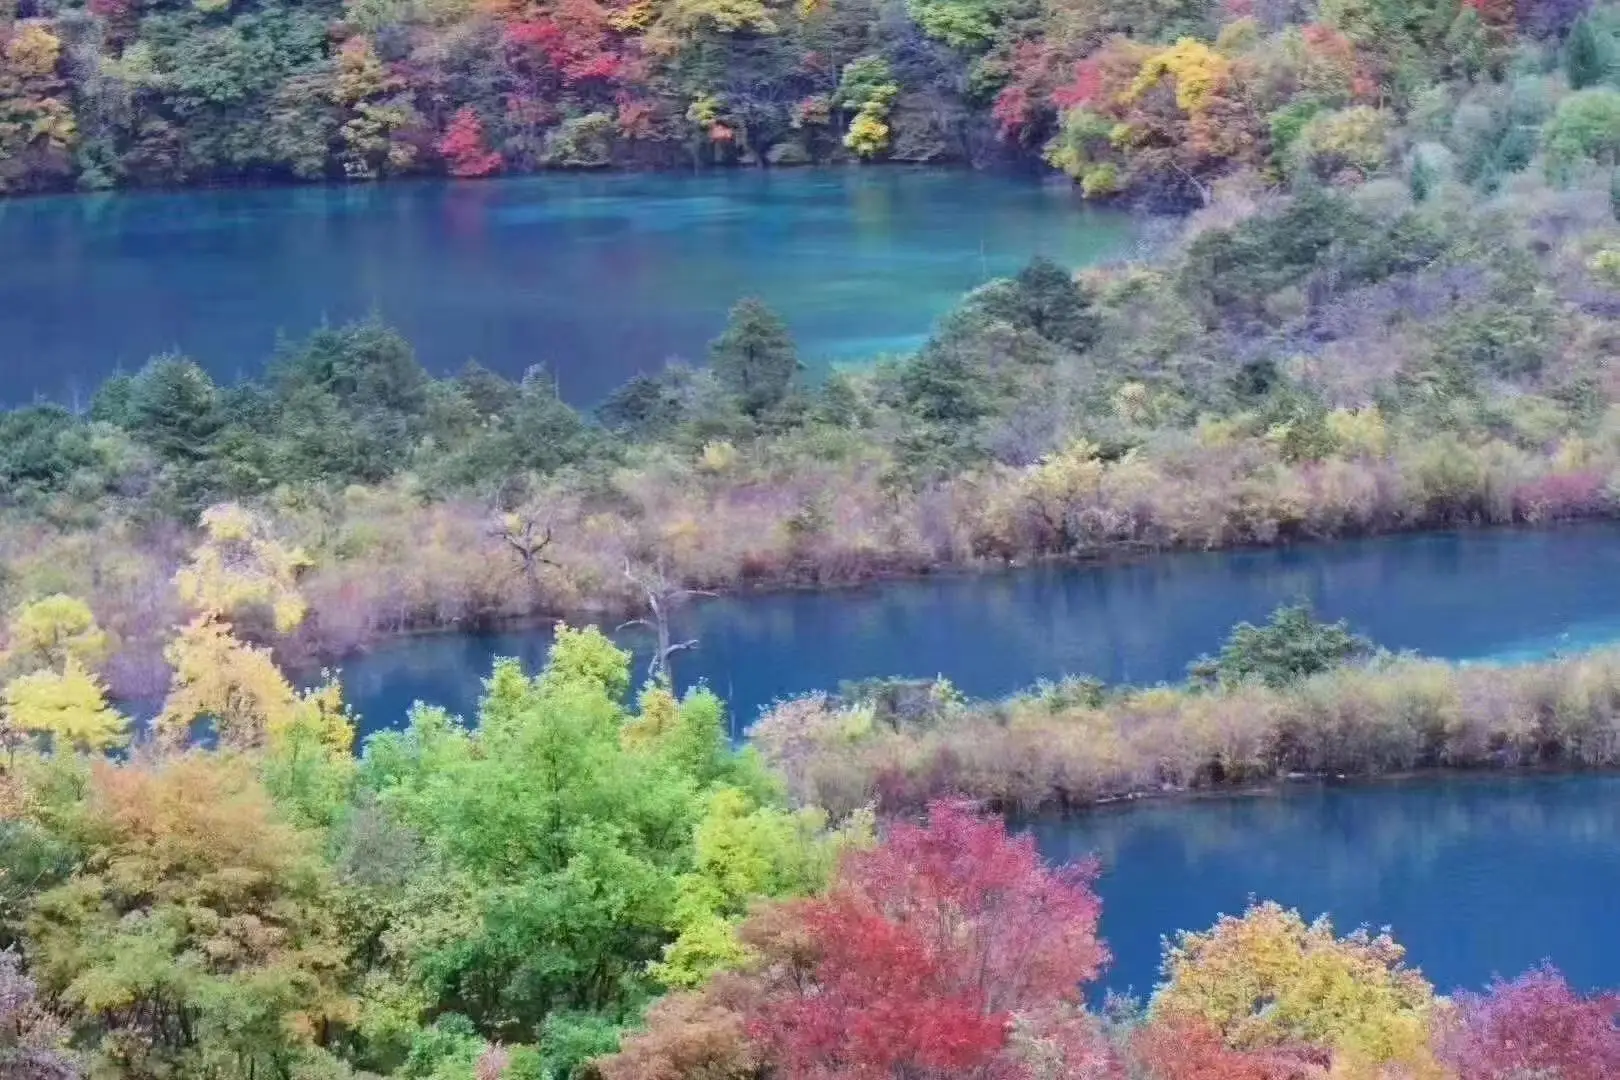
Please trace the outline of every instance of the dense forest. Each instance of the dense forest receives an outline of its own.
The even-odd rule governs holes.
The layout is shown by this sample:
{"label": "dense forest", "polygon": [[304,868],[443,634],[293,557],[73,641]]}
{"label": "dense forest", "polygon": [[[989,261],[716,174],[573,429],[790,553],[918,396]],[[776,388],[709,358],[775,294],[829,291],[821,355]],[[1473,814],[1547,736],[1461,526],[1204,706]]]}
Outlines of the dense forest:
{"label": "dense forest", "polygon": [[[1417,768],[1620,765],[1620,652],[1511,668],[1455,667],[1388,653],[1299,607],[1235,630],[1177,686],[1109,687],[1075,676],[997,703],[966,702],[946,683],[878,682],[777,704],[736,747],[724,701],[656,666],[644,681],[595,622],[663,611],[686,590],[847,581],[951,567],[1620,515],[1620,11],[1570,0],[1232,0],[907,0],[359,1],[294,7],[252,0],[10,0],[0,37],[0,186],[9,191],[635,165],[1045,159],[1093,196],[1187,209],[1160,244],[1082,273],[1041,258],[964,296],[917,350],[833,373],[808,370],[788,328],[763,302],[740,298],[705,360],[645,372],[587,411],[560,400],[548,372],[427,371],[401,336],[374,319],[276,342],[257,377],[223,385],[189,357],[166,355],[107,381],[82,409],[41,402],[0,413],[0,1080],[1603,1080],[1620,1074],[1620,996],[1584,993],[1548,967],[1478,990],[1439,994],[1389,934],[1340,930],[1266,902],[1165,942],[1161,982],[1141,1001],[1088,997],[1108,968],[1092,865],[1053,868],[997,812],[1279,780],[1296,772],[1371,775]],[[388,633],[568,615],[542,671],[498,661],[475,716],[421,704],[360,745],[340,680],[289,678]]]}
{"label": "dense forest", "polygon": [[[0,12],[0,192],[271,180],[366,180],[417,173],[471,177],[544,168],[732,163],[780,165],[855,159],[992,162],[1042,158],[1072,174],[1093,197],[1125,193],[1183,206],[1207,197],[1212,179],[1242,168],[1326,178],[1371,174],[1386,165],[1391,134],[1409,119],[1446,120],[1465,102],[1477,147],[1466,168],[1501,173],[1525,162],[1534,148],[1525,131],[1543,100],[1516,91],[1497,103],[1492,88],[1518,88],[1573,47],[1574,90],[1606,83],[1613,19],[1584,17],[1585,0],[1029,0],[78,0],[8,0]],[[1611,123],[1593,98],[1586,126]]]}
{"label": "dense forest", "polygon": [[[131,723],[104,703],[94,674],[108,643],[81,603],[54,596],[12,613],[0,783],[0,1076],[7,1080],[748,1080],[1377,1080],[1602,1080],[1620,1070],[1620,997],[1580,994],[1548,967],[1477,992],[1440,996],[1388,934],[1348,933],[1266,902],[1165,943],[1161,983],[1146,1002],[1115,998],[1093,1011],[1082,996],[1108,966],[1092,865],[1048,866],[1028,838],[962,800],[933,800],[913,816],[875,818],[869,806],[831,812],[803,798],[804,739],[777,729],[756,748],[731,747],[717,696],[649,679],[634,697],[628,656],[594,629],[563,629],[542,672],[497,661],[473,722],[418,704],[404,725],[354,746],[354,724],[335,682],[298,692],[240,632],[261,619],[287,626],[304,614],[293,559],[242,512],[220,510],[172,584],[191,615],[168,648],[175,672],[160,714],[130,748]],[[1241,627],[1200,678],[1282,683],[1364,660],[1365,643],[1297,611],[1264,628]],[[839,717],[847,741],[884,717],[892,687]]]}

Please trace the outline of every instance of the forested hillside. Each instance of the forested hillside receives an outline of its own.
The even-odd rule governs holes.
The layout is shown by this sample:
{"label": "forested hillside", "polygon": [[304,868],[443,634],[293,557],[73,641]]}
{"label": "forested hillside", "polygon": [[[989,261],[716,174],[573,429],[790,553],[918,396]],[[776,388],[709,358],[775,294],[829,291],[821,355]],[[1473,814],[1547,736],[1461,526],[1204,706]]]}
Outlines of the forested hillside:
{"label": "forested hillside", "polygon": [[1584,0],[1071,0],[7,0],[0,8],[0,192],[300,179],[370,180],[409,174],[479,176],[544,168],[789,163],[857,159],[1050,162],[1075,176],[1089,195],[1141,194],[1180,204],[1199,201],[1214,176],[1244,166],[1274,174],[1365,175],[1386,164],[1391,130],[1411,118],[1449,117],[1461,98],[1487,108],[1475,171],[1520,166],[1531,154],[1536,117],[1505,114],[1480,90],[1570,60],[1577,90],[1607,77],[1607,20],[1582,21]]}

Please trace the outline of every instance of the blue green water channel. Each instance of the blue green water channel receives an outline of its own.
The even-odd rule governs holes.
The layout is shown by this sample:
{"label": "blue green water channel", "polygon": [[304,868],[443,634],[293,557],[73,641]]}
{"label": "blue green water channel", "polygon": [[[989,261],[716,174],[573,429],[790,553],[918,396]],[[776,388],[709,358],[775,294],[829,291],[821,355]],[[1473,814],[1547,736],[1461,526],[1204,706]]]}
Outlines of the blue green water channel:
{"label": "blue green water channel", "polygon": [[303,335],[318,325],[377,314],[406,333],[431,371],[451,371],[471,358],[512,377],[543,364],[572,403],[593,404],[634,373],[656,370],[673,357],[699,361],[737,298],[758,295],[785,317],[813,374],[831,364],[911,349],[962,293],[992,276],[1010,273],[1039,252],[1078,266],[1121,252],[1134,231],[1124,215],[1083,206],[1071,186],[953,169],[849,169],[833,170],[734,170],[698,174],[558,174],[493,181],[97,195],[0,202],[0,402],[26,401],[38,395],[81,403],[111,371],[136,368],[156,352],[183,351],[224,381],[259,372],[280,334]]}

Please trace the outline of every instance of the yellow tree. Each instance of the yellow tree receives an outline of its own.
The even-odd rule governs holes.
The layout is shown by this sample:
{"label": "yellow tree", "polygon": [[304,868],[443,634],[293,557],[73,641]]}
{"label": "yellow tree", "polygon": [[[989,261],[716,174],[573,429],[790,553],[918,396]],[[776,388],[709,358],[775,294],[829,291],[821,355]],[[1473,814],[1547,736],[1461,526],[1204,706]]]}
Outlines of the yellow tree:
{"label": "yellow tree", "polygon": [[106,704],[103,688],[95,675],[83,667],[77,659],[69,657],[63,670],[43,669],[16,678],[5,687],[3,696],[7,721],[17,729],[31,734],[47,736],[58,751],[70,748],[85,751],[102,752],[124,744],[128,736],[128,720]]}
{"label": "yellow tree", "polygon": [[216,619],[199,615],[165,649],[165,657],[173,669],[171,688],[156,722],[160,736],[172,743],[183,742],[197,720],[212,720],[222,745],[238,748],[267,746],[278,751],[289,747],[316,744],[330,754],[350,754],[355,730],[337,683],[330,679],[315,689],[299,694],[275,664],[269,650],[240,642]]}
{"label": "yellow tree", "polygon": [[92,611],[84,601],[64,594],[53,594],[18,606],[12,612],[7,625],[8,648],[5,654],[6,660],[17,670],[51,669],[59,672],[64,671],[70,659],[86,668],[95,669],[105,659],[109,649],[108,635],[96,624]]}
{"label": "yellow tree", "polygon": [[1164,979],[1150,1006],[1154,1021],[1201,1021],[1213,1027],[1233,1050],[1256,1050],[1294,1045],[1322,1046],[1334,1050],[1336,1077],[1377,1077],[1387,1065],[1414,1079],[1445,1076],[1428,1049],[1428,1031],[1435,1000],[1432,988],[1419,972],[1403,966],[1404,950],[1391,937],[1359,931],[1339,938],[1326,918],[1307,924],[1298,913],[1269,902],[1253,906],[1241,917],[1225,916],[1207,933],[1183,933],[1165,950]]}
{"label": "yellow tree", "polygon": [[206,617],[230,618],[255,609],[269,610],[276,631],[287,633],[301,624],[308,608],[297,588],[297,577],[311,562],[301,549],[281,543],[261,517],[237,504],[227,503],[205,509],[201,519],[205,538],[173,579],[183,601]]}

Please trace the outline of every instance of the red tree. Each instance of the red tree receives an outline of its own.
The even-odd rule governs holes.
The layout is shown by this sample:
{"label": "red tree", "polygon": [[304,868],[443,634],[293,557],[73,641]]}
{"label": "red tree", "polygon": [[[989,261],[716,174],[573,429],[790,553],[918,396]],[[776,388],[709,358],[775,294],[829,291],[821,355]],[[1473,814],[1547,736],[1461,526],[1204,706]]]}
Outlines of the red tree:
{"label": "red tree", "polygon": [[471,106],[464,106],[455,113],[444,134],[437,144],[437,149],[446,161],[449,173],[453,176],[465,178],[485,177],[499,171],[503,163],[500,153],[486,148],[481,121]]}
{"label": "red tree", "polygon": [[[775,928],[751,927],[751,941],[778,964],[770,988],[750,1019],[749,1032],[784,1080],[952,1077],[1015,1080],[1029,1073],[1012,1044],[1012,1017],[1037,1023],[1079,1000],[1080,985],[1095,978],[1109,957],[1096,935],[1100,904],[1089,886],[1096,870],[1091,864],[1055,870],[1043,863],[1029,837],[1010,837],[1000,819],[981,818],[964,802],[936,802],[925,825],[896,824],[878,848],[846,857],[827,896],[777,909]],[[1078,1061],[1090,1029],[1069,1031],[1067,1052]],[[1050,1023],[1042,1033],[1051,1045]]]}
{"label": "red tree", "polygon": [[1556,970],[1545,966],[1509,982],[1497,982],[1485,995],[1459,994],[1455,999],[1457,1011],[1450,1026],[1437,1038],[1439,1056],[1456,1070],[1460,1080],[1512,1080],[1519,1077],[1557,1076],[1560,1080],[1600,1080],[1620,1076],[1620,995],[1602,994],[1585,1000],[1574,992]]}

